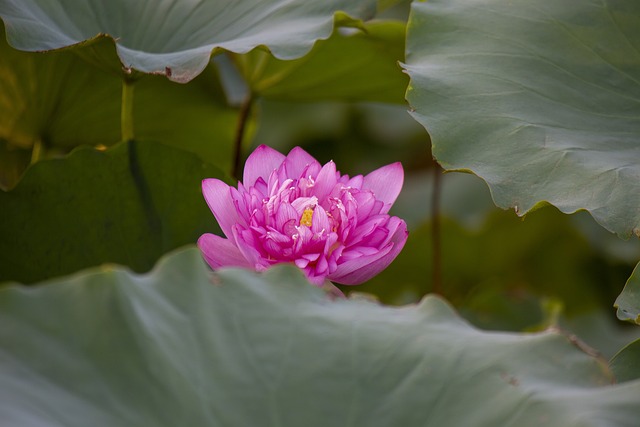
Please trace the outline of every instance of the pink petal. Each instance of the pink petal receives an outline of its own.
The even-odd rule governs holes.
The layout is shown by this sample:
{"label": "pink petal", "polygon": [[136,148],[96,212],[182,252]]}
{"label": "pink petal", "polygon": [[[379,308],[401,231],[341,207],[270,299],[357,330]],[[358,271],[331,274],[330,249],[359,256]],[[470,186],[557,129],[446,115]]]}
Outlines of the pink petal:
{"label": "pink petal", "polygon": [[277,169],[285,159],[285,156],[279,152],[265,145],[261,145],[255,149],[247,159],[244,167],[243,178],[243,183],[246,188],[254,185],[259,178],[263,178],[264,182],[269,182],[269,177],[273,171]]}
{"label": "pink petal", "polygon": [[279,259],[283,258],[284,253],[283,247],[278,240],[279,240],[275,233],[272,233],[263,239],[263,243],[262,245],[267,254],[274,258]]}
{"label": "pink petal", "polygon": [[302,215],[305,209],[315,207],[318,203],[318,198],[314,196],[309,197],[299,197],[291,202],[291,206],[298,212],[298,215]]}
{"label": "pink petal", "polygon": [[296,226],[298,221],[299,215],[297,211],[290,204],[285,202],[281,204],[276,208],[275,223],[276,229],[279,231],[284,231],[285,225],[290,223]]}
{"label": "pink petal", "polygon": [[364,221],[368,217],[380,214],[386,214],[388,207],[385,211],[385,203],[380,200],[376,199],[370,189],[366,191],[361,191],[355,194],[354,198],[357,203],[357,210],[356,212],[358,221]]}
{"label": "pink petal", "polygon": [[262,256],[260,252],[257,248],[259,244],[250,230],[244,229],[236,225],[232,227],[232,231],[234,239],[237,243],[237,247],[252,268],[258,270],[262,267],[266,267],[269,265]]}
{"label": "pink petal", "polygon": [[213,234],[208,233],[201,236],[198,240],[198,245],[207,263],[214,269],[227,266],[252,267],[246,259],[235,245],[229,240]]}
{"label": "pink petal", "polygon": [[333,274],[329,275],[329,279],[335,282],[347,285],[355,285],[367,281],[385,269],[397,256],[404,246],[408,235],[405,221],[400,221],[398,227],[387,245],[377,253],[352,259],[339,264],[336,270]]}
{"label": "pink petal", "polygon": [[361,189],[363,184],[363,176],[361,175],[357,175],[350,179],[345,183],[346,186],[358,189]]}
{"label": "pink petal", "polygon": [[294,262],[297,267],[303,269],[308,265],[310,261],[306,259],[300,258],[299,258],[294,261]]}
{"label": "pink petal", "polygon": [[361,223],[359,223],[355,230],[350,234],[349,245],[354,245],[364,239],[369,235],[376,229],[381,226],[385,226],[389,221],[389,217],[386,215],[377,215],[366,219],[366,220]]}
{"label": "pink petal", "polygon": [[302,255],[302,258],[307,260],[311,262],[318,260],[321,254],[319,253],[313,253],[311,254],[306,254]]}
{"label": "pink petal", "polygon": [[323,231],[328,232],[332,229],[327,215],[325,210],[321,206],[317,206],[314,211],[312,218],[312,226],[311,228],[314,233],[319,233]]}
{"label": "pink petal", "polygon": [[323,275],[327,273],[328,267],[328,263],[326,258],[324,257],[320,257],[315,267],[315,273],[318,275]]}
{"label": "pink petal", "polygon": [[268,195],[268,189],[267,184],[264,179],[260,178],[258,178],[250,189],[250,193],[253,195],[259,196],[259,198],[262,198]]}
{"label": "pink petal", "polygon": [[395,201],[401,190],[403,183],[404,175],[403,168],[400,161],[392,164],[382,167],[370,173],[364,177],[362,188],[364,190],[368,189],[372,191],[377,199],[386,203],[381,213],[386,213]]}
{"label": "pink petal", "polygon": [[302,172],[310,165],[314,165],[315,168],[320,169],[321,165],[315,158],[299,147],[294,147],[287,156],[285,161],[287,176],[294,179],[301,177]]}
{"label": "pink petal", "polygon": [[312,194],[317,197],[320,202],[324,201],[324,200],[331,192],[337,184],[336,167],[334,162],[330,161],[322,167],[322,168],[315,179],[315,184],[312,191]]}
{"label": "pink petal", "polygon": [[[322,275],[318,276],[316,276],[312,270],[308,268],[305,268],[304,270],[307,278],[311,284],[321,287],[323,286],[326,280],[326,276]],[[338,288],[333,287],[336,289]]]}
{"label": "pink petal", "polygon": [[290,243],[292,239],[291,238],[291,237],[281,233],[279,231],[272,229],[270,229],[270,230],[260,237],[266,240],[271,240],[277,243]]}
{"label": "pink petal", "polygon": [[306,252],[305,248],[311,240],[313,236],[313,234],[309,228],[305,226],[300,226],[296,228],[298,237],[295,238],[294,250],[296,253],[300,253],[304,251]]}
{"label": "pink petal", "polygon": [[385,245],[391,241],[395,238],[397,238],[398,229],[402,229],[405,236],[405,241],[407,236],[406,224],[403,220],[397,217],[393,216],[394,217],[390,217],[389,222],[385,225],[388,230],[388,236],[386,240],[381,245]]}
{"label": "pink petal", "polygon": [[202,185],[202,191],[205,199],[209,207],[225,235],[229,238],[233,238],[231,228],[234,224],[239,223],[245,224],[245,221],[239,215],[232,198],[231,192],[232,188],[220,180],[213,178],[203,180]]}

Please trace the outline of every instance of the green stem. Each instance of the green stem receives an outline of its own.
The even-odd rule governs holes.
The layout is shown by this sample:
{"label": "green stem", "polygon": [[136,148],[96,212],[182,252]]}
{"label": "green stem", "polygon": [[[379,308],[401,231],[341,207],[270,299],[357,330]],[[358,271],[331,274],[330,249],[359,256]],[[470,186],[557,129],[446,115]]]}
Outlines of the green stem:
{"label": "green stem", "polygon": [[441,227],[440,216],[441,182],[442,168],[434,161],[433,170],[434,176],[432,198],[431,202],[432,212],[432,252],[433,256],[432,263],[432,292],[442,295],[442,262]]}
{"label": "green stem", "polygon": [[32,148],[30,163],[33,165],[44,157],[44,145],[41,139],[39,139],[34,142]]}
{"label": "green stem", "polygon": [[240,180],[242,171],[242,145],[247,124],[253,102],[253,98],[249,95],[245,100],[242,105],[239,113],[239,117],[236,132],[234,156],[232,170],[232,176],[238,180]]}
{"label": "green stem", "polygon": [[130,141],[134,139],[133,109],[133,97],[134,81],[127,78],[123,79],[122,94],[121,117],[121,135],[123,141]]}

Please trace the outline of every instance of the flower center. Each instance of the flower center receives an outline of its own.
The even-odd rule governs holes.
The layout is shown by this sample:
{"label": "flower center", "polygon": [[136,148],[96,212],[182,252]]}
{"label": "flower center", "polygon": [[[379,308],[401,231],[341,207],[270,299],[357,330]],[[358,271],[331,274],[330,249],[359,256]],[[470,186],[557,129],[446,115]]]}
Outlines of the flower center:
{"label": "flower center", "polygon": [[300,220],[300,225],[304,225],[308,227],[311,227],[312,225],[313,209],[309,208],[306,208],[303,212],[303,213]]}

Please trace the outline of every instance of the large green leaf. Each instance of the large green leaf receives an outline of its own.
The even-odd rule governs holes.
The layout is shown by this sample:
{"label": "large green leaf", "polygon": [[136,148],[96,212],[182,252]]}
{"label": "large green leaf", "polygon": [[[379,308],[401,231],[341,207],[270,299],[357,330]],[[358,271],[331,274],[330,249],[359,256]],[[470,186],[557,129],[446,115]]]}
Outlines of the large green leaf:
{"label": "large green leaf", "polygon": [[8,144],[7,142],[0,138],[0,190],[5,190],[14,186],[20,178],[23,172],[29,165],[31,158],[31,151]]}
{"label": "large green leaf", "polygon": [[89,148],[78,149],[66,158],[40,162],[31,168],[17,187],[8,192],[0,191],[0,280],[14,280],[30,283],[107,262],[123,263],[138,271],[148,271],[162,254],[181,245],[195,242],[202,233],[219,230],[201,195],[201,180],[206,177],[222,177],[220,170],[203,162],[193,154],[157,143],[132,142],[118,145],[106,151],[100,151]]}
{"label": "large green leaf", "polygon": [[617,0],[573,0],[552,2],[541,0],[434,0],[423,3],[414,2],[408,28],[406,68],[412,80],[406,97],[414,109],[414,116],[432,135],[434,155],[446,169],[473,171],[489,183],[496,205],[514,208],[523,215],[541,201],[548,201],[567,214],[585,208],[608,230],[626,237],[640,228],[640,121],[640,3]]}
{"label": "large green leaf", "polygon": [[125,67],[148,73],[163,74],[174,81],[187,82],[197,75],[207,66],[212,51],[220,48],[243,54],[258,46],[266,46],[277,58],[290,59],[300,57],[309,51],[316,40],[330,37],[335,16],[344,23],[353,24],[346,15],[356,18],[369,18],[375,13],[376,0],[331,0],[317,1],[295,0],[244,0],[238,1],[206,0],[197,2],[149,0],[136,1],[116,0],[106,2],[99,0],[0,0],[0,16],[6,22],[9,42],[18,49],[32,51],[58,49],[93,39],[102,34],[107,34],[115,40],[118,55]]}
{"label": "large green leaf", "polygon": [[321,290],[309,285],[297,269],[285,265],[262,274],[230,269],[211,275],[195,248],[167,257],[152,274],[140,277],[110,266],[29,289],[11,285],[0,292],[0,418],[15,427],[39,425],[56,426],[270,426],[480,426],[636,426],[640,414],[638,381],[614,387],[605,363],[584,353],[556,331],[525,335],[481,332],[464,323],[440,298],[428,297],[419,305],[393,309],[362,300],[330,300]]}
{"label": "large green leaf", "polygon": [[245,55],[237,55],[236,59],[254,95],[271,99],[291,101],[311,101],[336,100],[405,103],[403,94],[408,84],[408,79],[398,64],[404,57],[405,23],[397,21],[373,21],[364,25],[362,30],[356,30],[346,33],[339,28],[328,40],[319,41],[309,53],[302,58],[291,61],[278,60],[260,50],[255,50]]}
{"label": "large green leaf", "polygon": [[617,317],[621,320],[628,321],[640,325],[640,262],[635,268],[631,276],[628,280],[622,292],[616,300],[614,305],[617,309]]}

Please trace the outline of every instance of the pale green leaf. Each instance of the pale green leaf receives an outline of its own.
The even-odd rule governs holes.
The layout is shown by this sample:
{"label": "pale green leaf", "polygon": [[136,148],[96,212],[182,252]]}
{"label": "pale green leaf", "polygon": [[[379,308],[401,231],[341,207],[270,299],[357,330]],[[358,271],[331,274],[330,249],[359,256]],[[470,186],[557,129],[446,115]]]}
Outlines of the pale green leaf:
{"label": "pale green leaf", "polygon": [[421,304],[393,309],[362,300],[330,300],[321,290],[310,285],[294,266],[281,266],[263,274],[231,269],[211,274],[195,248],[167,257],[150,275],[138,276],[120,268],[107,266],[33,288],[10,286],[0,291],[0,419],[12,426],[202,426],[428,426],[605,426],[636,426],[640,411],[637,401],[640,381],[614,386],[605,363],[583,352],[557,331],[532,334],[486,333],[469,326],[438,297],[427,297]]}
{"label": "pale green leaf", "polygon": [[621,320],[632,322],[640,325],[640,262],[635,268],[631,276],[628,280],[622,292],[616,300],[614,305],[617,309],[617,317]]}
{"label": "pale green leaf", "polygon": [[623,348],[614,356],[610,362],[610,367],[614,373],[618,381],[628,381],[640,379],[640,339],[632,342]]}
{"label": "pale green leaf", "polygon": [[279,59],[299,58],[309,51],[316,40],[330,37],[334,24],[334,17],[342,25],[355,25],[353,18],[370,18],[375,12],[376,0],[329,0],[317,1],[295,0],[205,0],[196,2],[176,0],[143,0],[139,1],[119,0],[106,1],[100,0],[0,0],[0,16],[6,23],[9,43],[20,50],[37,51],[56,49],[73,45],[107,34],[114,39],[118,55],[123,65],[145,73],[162,74],[175,81],[184,82],[191,80],[205,68],[213,50],[221,49],[244,54],[257,46],[265,46]]}
{"label": "pale green leaf", "polygon": [[412,78],[407,98],[414,109],[414,117],[427,128],[432,137],[434,155],[446,169],[472,171],[488,182],[497,206],[512,207],[521,215],[545,200],[566,213],[586,209],[607,229],[625,237],[640,228],[640,80],[640,3],[615,0],[593,1],[573,0],[552,2],[541,0],[434,0],[423,3],[414,2],[408,29],[406,69]]}

